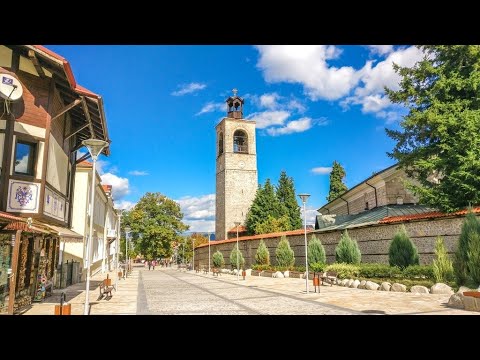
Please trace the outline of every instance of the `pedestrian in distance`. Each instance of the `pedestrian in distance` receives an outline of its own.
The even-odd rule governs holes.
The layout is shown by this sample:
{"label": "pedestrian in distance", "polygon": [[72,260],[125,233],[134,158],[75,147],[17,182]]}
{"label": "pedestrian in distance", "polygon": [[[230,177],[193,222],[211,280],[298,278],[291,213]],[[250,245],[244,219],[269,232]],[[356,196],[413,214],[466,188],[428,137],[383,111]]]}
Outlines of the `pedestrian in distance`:
{"label": "pedestrian in distance", "polygon": [[151,266],[152,264],[150,260],[148,262],[148,266],[149,272],[151,270]]}
{"label": "pedestrian in distance", "polygon": [[157,265],[156,260],[153,260],[152,263],[153,270],[155,270],[155,266]]}

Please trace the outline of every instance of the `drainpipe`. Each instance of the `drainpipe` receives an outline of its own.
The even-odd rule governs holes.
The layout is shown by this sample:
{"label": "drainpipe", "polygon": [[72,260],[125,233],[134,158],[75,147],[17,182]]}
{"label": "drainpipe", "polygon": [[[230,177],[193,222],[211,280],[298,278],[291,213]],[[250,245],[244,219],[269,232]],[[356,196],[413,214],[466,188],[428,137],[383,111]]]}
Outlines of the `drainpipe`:
{"label": "drainpipe", "polygon": [[349,216],[349,205],[348,201],[347,201],[341,197],[339,197],[340,199],[346,202],[347,206],[347,213]]}
{"label": "drainpipe", "polygon": [[376,189],[377,191],[376,187],[375,187],[371,185],[367,183],[369,182],[365,182],[365,184],[373,188],[374,188],[375,196],[375,207],[379,207],[378,206],[377,194]]}

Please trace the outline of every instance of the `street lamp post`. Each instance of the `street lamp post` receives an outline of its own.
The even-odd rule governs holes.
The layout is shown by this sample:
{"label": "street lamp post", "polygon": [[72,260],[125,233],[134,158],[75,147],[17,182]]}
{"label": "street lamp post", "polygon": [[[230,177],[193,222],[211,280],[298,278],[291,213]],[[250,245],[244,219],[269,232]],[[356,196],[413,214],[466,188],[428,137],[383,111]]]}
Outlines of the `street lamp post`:
{"label": "street lamp post", "polygon": [[209,233],[208,236],[208,249],[209,253],[208,260],[208,274],[210,274],[211,258],[210,241],[211,233]]}
{"label": "street lamp post", "polygon": [[116,247],[116,267],[115,265],[117,275],[115,279],[115,289],[117,292],[118,288],[118,283],[119,263],[119,258],[120,242],[121,226],[121,222],[122,210],[119,209],[118,212],[117,232],[116,244],[115,249]]}
{"label": "street lamp post", "polygon": [[195,270],[195,266],[194,255],[195,257],[194,242],[195,240],[192,236],[192,258],[193,256],[192,261],[192,270]]}
{"label": "street lamp post", "polygon": [[234,222],[234,223],[236,227],[236,234],[237,240],[236,245],[237,255],[236,253],[237,263],[237,281],[239,281],[239,247],[238,243],[239,243],[238,231],[238,227],[240,224],[240,222]]}
{"label": "street lamp post", "polygon": [[91,275],[90,271],[92,254],[93,242],[92,236],[93,232],[94,210],[95,199],[96,169],[96,162],[98,157],[104,148],[108,146],[108,142],[102,140],[96,139],[90,139],[86,140],[83,140],[82,143],[88,150],[90,154],[93,161],[92,172],[91,188],[90,207],[90,218],[89,235],[87,239],[87,271],[85,301],[84,311],[84,315],[89,315],[89,295],[90,279]]}
{"label": "street lamp post", "polygon": [[306,202],[310,195],[310,194],[303,193],[298,195],[301,199],[303,204],[304,226],[304,231],[305,251],[305,255],[306,275],[306,293],[309,294],[309,279],[308,258],[308,252],[306,224]]}
{"label": "street lamp post", "polygon": [[129,258],[128,253],[129,243],[128,245],[129,236],[131,229],[130,227],[125,227],[125,238],[126,242],[125,247],[126,252],[125,255],[125,278],[127,278],[128,270],[128,266]]}

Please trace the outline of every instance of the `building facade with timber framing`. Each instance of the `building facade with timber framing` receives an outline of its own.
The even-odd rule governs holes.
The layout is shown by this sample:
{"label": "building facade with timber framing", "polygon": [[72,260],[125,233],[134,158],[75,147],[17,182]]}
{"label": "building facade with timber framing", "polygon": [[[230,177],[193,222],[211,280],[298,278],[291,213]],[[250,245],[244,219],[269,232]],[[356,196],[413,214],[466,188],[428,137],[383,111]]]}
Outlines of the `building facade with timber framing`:
{"label": "building facade with timber framing", "polygon": [[[4,95],[0,101],[0,313],[10,312],[28,304],[33,300],[39,300],[53,280],[59,257],[59,246],[61,241],[85,241],[82,236],[71,230],[75,172],[77,162],[84,160],[87,156],[77,160],[76,153],[82,146],[82,141],[93,137],[110,142],[108,134],[102,97],[77,84],[68,60],[42,46],[36,45],[0,45],[0,81],[6,84],[14,78],[21,86],[23,93],[19,99],[12,100]],[[108,146],[102,153],[109,155]]]}

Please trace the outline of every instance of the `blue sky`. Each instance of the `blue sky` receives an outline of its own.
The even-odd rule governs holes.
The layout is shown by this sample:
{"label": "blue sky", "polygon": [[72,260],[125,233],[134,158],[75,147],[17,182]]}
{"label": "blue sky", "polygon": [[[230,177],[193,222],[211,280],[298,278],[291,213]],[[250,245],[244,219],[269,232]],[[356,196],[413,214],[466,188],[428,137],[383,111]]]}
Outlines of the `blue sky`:
{"label": "blue sky", "polygon": [[263,184],[268,177],[276,185],[281,169],[294,179],[297,193],[306,192],[311,194],[307,207],[308,224],[314,222],[315,210],[325,204],[329,186],[329,168],[336,159],[346,170],[346,183],[349,188],[378,171],[395,163],[386,154],[395,144],[385,135],[384,127],[397,128],[404,109],[390,103],[384,95],[383,87],[398,88],[399,79],[392,69],[392,62],[405,66],[411,66],[422,57],[421,51],[413,47],[385,45],[373,46],[279,46],[200,46],[126,46],[46,45],[70,61],[77,83],[103,96],[109,133],[112,140],[110,157],[101,157],[100,170],[104,184],[112,184],[117,207],[130,208],[146,191],[159,192],[179,202],[191,231],[213,231],[215,214],[215,126],[225,114],[225,100],[236,87],[240,96],[245,97],[244,116],[257,121],[257,155],[259,183]]}

